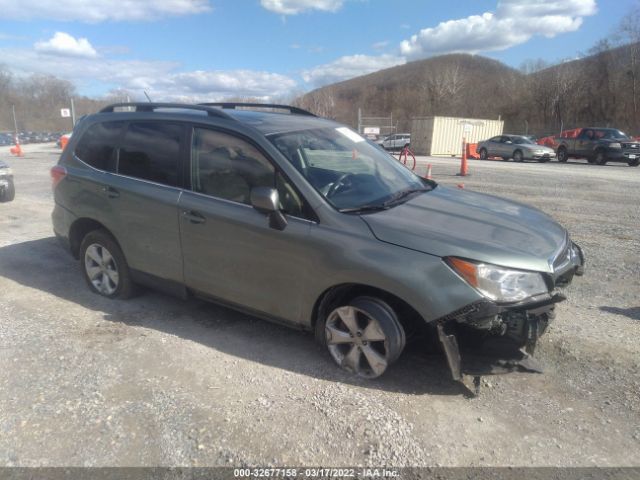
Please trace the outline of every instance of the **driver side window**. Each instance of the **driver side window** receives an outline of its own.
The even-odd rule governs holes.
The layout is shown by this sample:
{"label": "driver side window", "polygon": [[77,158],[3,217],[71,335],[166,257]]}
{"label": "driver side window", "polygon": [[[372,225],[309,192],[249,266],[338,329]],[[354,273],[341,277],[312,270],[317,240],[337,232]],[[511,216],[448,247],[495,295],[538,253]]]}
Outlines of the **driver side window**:
{"label": "driver side window", "polygon": [[195,128],[193,132],[191,156],[191,187],[193,191],[207,195],[249,205],[251,190],[257,187],[269,187],[278,189],[283,212],[288,214],[303,217],[303,200],[297,192],[274,167],[272,163],[255,147],[244,140],[232,135],[209,129]]}

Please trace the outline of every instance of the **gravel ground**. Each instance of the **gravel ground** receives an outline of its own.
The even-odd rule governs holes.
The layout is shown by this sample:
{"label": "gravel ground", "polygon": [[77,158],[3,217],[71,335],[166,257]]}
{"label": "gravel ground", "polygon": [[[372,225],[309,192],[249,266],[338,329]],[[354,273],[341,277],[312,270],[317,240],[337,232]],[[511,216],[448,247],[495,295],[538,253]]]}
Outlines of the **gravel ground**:
{"label": "gravel ground", "polygon": [[537,354],[546,367],[546,373],[484,377],[481,397],[474,399],[463,385],[450,380],[444,359],[413,348],[379,381],[359,381],[338,370],[310,336],[197,300],[181,301],[152,291],[128,302],[106,300],[89,292],[81,278],[78,264],[55,243],[50,224],[52,201],[48,171],[59,155],[53,145],[27,146],[25,158],[10,157],[7,146],[0,149],[0,156],[15,169],[16,200],[0,207],[0,465],[45,466],[387,465],[392,466],[640,466],[640,299],[640,169],[624,165],[592,166],[578,160],[566,165],[470,161],[471,177],[455,177],[459,162],[451,159],[420,159],[420,172],[429,160],[436,180],[533,204],[566,225],[589,259],[587,275],[573,283],[553,325],[541,342]]}

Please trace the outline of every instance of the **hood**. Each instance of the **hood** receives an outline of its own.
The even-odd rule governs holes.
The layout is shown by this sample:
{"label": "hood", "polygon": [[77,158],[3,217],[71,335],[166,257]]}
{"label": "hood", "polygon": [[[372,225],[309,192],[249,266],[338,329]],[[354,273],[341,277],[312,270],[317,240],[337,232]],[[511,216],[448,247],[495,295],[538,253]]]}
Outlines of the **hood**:
{"label": "hood", "polygon": [[554,150],[548,146],[536,144],[521,144],[520,146],[532,151],[541,150],[550,152],[554,152]]}
{"label": "hood", "polygon": [[430,192],[422,194],[403,204],[389,210],[361,216],[378,240],[440,257],[455,256],[518,269],[552,272],[552,260],[566,244],[568,234],[565,229],[547,215],[533,207],[483,194],[439,186]]}

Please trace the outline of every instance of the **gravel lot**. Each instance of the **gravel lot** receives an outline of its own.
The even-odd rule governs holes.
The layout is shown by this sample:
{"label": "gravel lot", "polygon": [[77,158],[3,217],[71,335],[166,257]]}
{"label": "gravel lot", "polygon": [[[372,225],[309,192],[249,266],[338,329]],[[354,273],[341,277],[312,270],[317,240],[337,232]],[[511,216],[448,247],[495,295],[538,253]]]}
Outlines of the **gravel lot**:
{"label": "gravel lot", "polygon": [[60,154],[53,145],[25,146],[26,156],[17,160],[2,146],[0,154],[15,169],[16,200],[0,208],[0,465],[41,466],[365,465],[494,466],[640,466],[640,235],[640,169],[614,164],[601,168],[578,160],[565,165],[470,161],[471,177],[457,178],[458,160],[432,158],[433,176],[440,181],[533,204],[567,226],[588,257],[587,275],[573,283],[552,327],[540,344],[538,353],[547,373],[485,377],[481,396],[473,399],[463,386],[450,380],[444,359],[412,348],[378,381],[358,381],[338,370],[308,334],[297,332],[197,300],[182,301],[150,291],[129,302],[109,301],[91,293],[83,283],[77,263],[59,247],[51,232],[52,198],[48,171]]}

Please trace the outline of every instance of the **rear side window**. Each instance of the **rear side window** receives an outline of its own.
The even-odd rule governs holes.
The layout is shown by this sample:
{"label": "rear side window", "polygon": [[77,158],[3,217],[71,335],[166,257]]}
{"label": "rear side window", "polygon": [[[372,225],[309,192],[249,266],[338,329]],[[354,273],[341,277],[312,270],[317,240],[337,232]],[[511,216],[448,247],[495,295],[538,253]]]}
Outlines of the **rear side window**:
{"label": "rear side window", "polygon": [[111,172],[115,171],[115,153],[120,135],[124,127],[124,122],[105,122],[95,124],[89,127],[85,132],[75,148],[75,154],[80,160],[97,169]]}
{"label": "rear side window", "polygon": [[132,122],[128,126],[119,151],[118,164],[118,173],[124,175],[171,186],[178,186],[178,170],[181,140],[183,131],[183,126],[177,124],[154,122]]}

